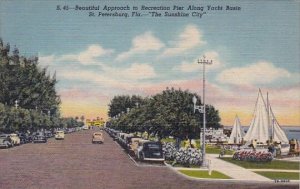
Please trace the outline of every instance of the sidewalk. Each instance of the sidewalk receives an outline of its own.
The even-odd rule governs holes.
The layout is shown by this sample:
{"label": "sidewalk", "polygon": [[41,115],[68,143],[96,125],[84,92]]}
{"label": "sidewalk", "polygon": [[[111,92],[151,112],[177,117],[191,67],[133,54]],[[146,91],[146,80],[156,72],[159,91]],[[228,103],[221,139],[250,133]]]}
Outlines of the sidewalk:
{"label": "sidewalk", "polygon": [[234,179],[246,181],[272,181],[271,179],[264,177],[255,173],[251,171],[236,165],[229,163],[218,158],[218,154],[206,154],[207,160],[210,160],[212,169],[220,172]]}
{"label": "sidewalk", "polygon": [[281,161],[285,161],[298,162],[300,163],[300,157],[298,156],[294,156],[296,157],[281,158],[277,158],[279,159],[275,158],[275,159]]}

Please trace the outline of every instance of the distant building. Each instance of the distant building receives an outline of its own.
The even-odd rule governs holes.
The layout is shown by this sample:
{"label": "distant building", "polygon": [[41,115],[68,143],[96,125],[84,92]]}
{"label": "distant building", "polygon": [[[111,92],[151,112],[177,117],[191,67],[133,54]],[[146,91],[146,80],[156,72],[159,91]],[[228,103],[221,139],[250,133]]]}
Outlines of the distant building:
{"label": "distant building", "polygon": [[88,119],[86,119],[86,125],[90,127],[91,126],[103,127],[105,123],[105,121],[101,118],[102,119],[96,118],[98,119],[92,119],[94,120]]}

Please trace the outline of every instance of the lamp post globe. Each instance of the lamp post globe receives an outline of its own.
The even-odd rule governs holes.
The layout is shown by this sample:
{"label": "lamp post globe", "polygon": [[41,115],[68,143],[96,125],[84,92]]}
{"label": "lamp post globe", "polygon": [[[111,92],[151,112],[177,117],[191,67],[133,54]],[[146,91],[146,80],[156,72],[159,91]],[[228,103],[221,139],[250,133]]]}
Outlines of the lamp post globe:
{"label": "lamp post globe", "polygon": [[195,97],[194,95],[192,100],[195,107],[196,105],[197,100],[196,96]]}

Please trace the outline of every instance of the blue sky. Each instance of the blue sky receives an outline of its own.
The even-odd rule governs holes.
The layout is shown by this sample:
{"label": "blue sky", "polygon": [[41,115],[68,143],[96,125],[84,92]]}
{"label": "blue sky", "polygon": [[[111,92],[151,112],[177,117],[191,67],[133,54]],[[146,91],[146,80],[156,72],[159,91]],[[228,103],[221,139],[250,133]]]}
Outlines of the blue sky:
{"label": "blue sky", "polygon": [[[157,1],[21,1],[2,1],[0,3],[0,35],[4,41],[17,46],[24,56],[39,55],[41,66],[47,66],[51,74],[56,70],[59,81],[58,90],[62,97],[62,110],[65,115],[87,114],[87,117],[98,115],[105,117],[107,105],[114,94],[139,94],[145,96],[152,95],[168,86],[177,88],[188,89],[194,92],[201,92],[202,67],[195,62],[205,54],[208,59],[213,59],[214,64],[207,70],[208,102],[215,105],[220,111],[223,123],[227,125],[234,120],[235,114],[241,114],[241,120],[244,125],[248,125],[253,109],[259,87],[265,92],[269,91],[274,103],[273,108],[282,118],[277,118],[284,124],[300,125],[299,100],[300,91],[299,86],[299,27],[300,10],[299,1]],[[87,11],[56,11],[56,5],[73,7],[77,5],[84,6],[96,5],[123,6],[170,6],[177,5],[186,7],[190,5],[203,6],[206,10],[208,5],[217,6],[241,6],[241,11],[209,11],[201,18],[161,18],[145,17],[113,18],[87,17]]]}

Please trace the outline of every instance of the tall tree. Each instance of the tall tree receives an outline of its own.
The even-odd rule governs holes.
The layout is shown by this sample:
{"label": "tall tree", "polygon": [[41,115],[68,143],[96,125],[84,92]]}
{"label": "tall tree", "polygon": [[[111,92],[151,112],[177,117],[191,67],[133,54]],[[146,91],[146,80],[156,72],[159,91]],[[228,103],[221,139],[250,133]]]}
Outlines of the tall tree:
{"label": "tall tree", "polygon": [[[111,121],[110,125],[114,128],[129,132],[139,131],[140,132],[146,132],[149,134],[156,136],[160,139],[170,135],[179,139],[178,141],[185,139],[199,138],[200,134],[200,126],[202,126],[203,114],[198,112],[194,112],[192,100],[194,95],[198,100],[200,106],[201,104],[201,98],[197,94],[191,93],[187,90],[183,91],[181,89],[177,90],[167,88],[167,89],[149,98],[141,100],[141,105],[132,109],[127,114],[123,113],[119,116]],[[129,96],[117,96],[111,101],[110,108],[111,112],[121,112],[131,105]],[[220,118],[217,110],[211,105],[206,105],[207,121],[207,126],[217,128],[220,126]]]}
{"label": "tall tree", "polygon": [[33,109],[37,108],[43,111],[50,110],[52,114],[57,111],[60,103],[60,98],[56,92],[55,85],[57,82],[55,74],[51,77],[47,72],[47,68],[40,68],[38,65],[38,58],[36,57],[27,58],[19,55],[19,50],[15,47],[11,56],[9,53],[9,46],[4,47],[2,39],[0,42],[0,102],[6,105],[10,106],[14,106],[16,100],[18,100],[20,106],[29,109]]}
{"label": "tall tree", "polygon": [[111,101],[108,108],[109,108],[108,113],[109,117],[114,117],[118,115],[119,114],[127,112],[128,107],[130,110],[138,105],[140,105],[144,102],[143,101],[142,97],[134,95],[133,96],[125,95],[121,95],[119,96],[115,96]]}

